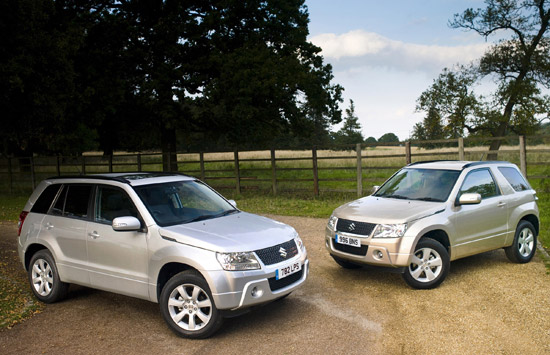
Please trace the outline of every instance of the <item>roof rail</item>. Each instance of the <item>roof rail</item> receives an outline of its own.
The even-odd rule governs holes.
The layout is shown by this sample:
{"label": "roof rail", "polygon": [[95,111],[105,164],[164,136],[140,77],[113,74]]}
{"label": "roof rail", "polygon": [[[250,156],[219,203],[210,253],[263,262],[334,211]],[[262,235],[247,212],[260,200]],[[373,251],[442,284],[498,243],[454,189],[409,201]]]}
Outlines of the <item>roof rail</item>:
{"label": "roof rail", "polygon": [[444,159],[442,160],[434,160],[420,161],[408,164],[407,166],[410,166],[420,164],[428,163],[443,162],[456,162],[460,160],[454,160]]}
{"label": "roof rail", "polygon": [[482,165],[487,164],[511,164],[510,162],[506,161],[475,161],[477,162],[472,162],[467,164],[463,166],[463,169],[474,166]]}
{"label": "roof rail", "polygon": [[63,176],[65,175],[62,175],[58,176],[54,176],[46,178],[46,180],[61,179],[87,179],[106,180],[115,181],[125,183],[129,183],[130,181],[126,179],[121,177],[117,177],[101,175],[69,175]]}

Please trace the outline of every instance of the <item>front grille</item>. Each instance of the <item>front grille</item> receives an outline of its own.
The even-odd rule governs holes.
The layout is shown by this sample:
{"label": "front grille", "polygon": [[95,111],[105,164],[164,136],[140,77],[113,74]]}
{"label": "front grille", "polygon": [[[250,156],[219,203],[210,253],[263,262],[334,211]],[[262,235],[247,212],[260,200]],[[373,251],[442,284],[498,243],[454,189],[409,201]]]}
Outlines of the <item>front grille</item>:
{"label": "front grille", "polygon": [[300,280],[302,277],[304,270],[303,266],[302,265],[302,269],[299,271],[282,279],[278,280],[274,277],[268,279],[269,284],[271,291],[275,291],[281,289],[290,285]]}
{"label": "front grille", "polygon": [[278,245],[258,250],[254,251],[265,265],[270,265],[278,263],[292,258],[297,255],[298,251],[295,241],[293,239],[286,242]]}
{"label": "front grille", "polygon": [[364,222],[353,221],[339,218],[337,222],[336,229],[338,231],[360,235],[369,236],[372,232],[376,225],[376,224]]}
{"label": "front grille", "polygon": [[333,243],[334,249],[343,252],[350,254],[364,256],[366,255],[368,249],[368,245],[361,245],[361,247],[355,247],[343,244],[341,244],[337,243],[335,239],[332,239]]}

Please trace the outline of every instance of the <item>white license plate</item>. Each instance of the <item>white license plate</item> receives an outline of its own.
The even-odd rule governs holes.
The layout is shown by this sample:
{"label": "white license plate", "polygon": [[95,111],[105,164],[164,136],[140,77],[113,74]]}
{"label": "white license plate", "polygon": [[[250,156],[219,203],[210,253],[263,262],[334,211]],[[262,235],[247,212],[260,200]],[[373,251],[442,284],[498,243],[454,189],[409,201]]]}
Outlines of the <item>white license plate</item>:
{"label": "white license plate", "polygon": [[335,237],[336,243],[350,246],[360,248],[361,246],[361,242],[359,238],[350,237],[348,236],[344,236],[336,234]]}
{"label": "white license plate", "polygon": [[297,261],[293,263],[282,267],[276,270],[276,280],[279,280],[295,273],[300,271],[301,269],[301,265],[299,261]]}

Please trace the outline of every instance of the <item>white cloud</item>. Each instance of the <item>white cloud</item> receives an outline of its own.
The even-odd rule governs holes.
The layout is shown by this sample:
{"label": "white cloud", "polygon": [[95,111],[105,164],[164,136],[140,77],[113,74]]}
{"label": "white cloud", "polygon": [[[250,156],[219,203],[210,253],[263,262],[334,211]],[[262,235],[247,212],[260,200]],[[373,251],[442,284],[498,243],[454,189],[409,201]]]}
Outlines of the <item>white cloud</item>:
{"label": "white cloud", "polygon": [[480,57],[490,44],[485,43],[455,46],[428,45],[408,43],[389,39],[378,34],[361,30],[355,30],[339,35],[328,33],[311,37],[309,41],[322,48],[322,55],[330,62],[336,62],[349,68],[360,66],[381,67],[403,71],[419,71],[428,73],[432,75],[445,67],[449,67],[458,63],[465,64]]}

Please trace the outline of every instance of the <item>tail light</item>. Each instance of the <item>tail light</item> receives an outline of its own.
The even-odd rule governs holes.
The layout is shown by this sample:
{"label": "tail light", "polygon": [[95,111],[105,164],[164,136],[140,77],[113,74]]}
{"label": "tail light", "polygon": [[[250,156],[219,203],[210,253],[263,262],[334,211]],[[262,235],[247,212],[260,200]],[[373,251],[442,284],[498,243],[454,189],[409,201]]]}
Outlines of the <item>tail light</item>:
{"label": "tail light", "polygon": [[28,214],[28,212],[26,211],[22,211],[19,216],[18,227],[18,236],[20,236],[23,224]]}

